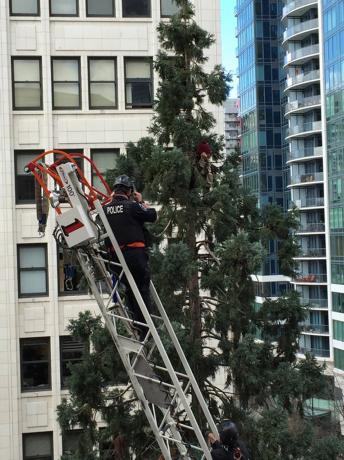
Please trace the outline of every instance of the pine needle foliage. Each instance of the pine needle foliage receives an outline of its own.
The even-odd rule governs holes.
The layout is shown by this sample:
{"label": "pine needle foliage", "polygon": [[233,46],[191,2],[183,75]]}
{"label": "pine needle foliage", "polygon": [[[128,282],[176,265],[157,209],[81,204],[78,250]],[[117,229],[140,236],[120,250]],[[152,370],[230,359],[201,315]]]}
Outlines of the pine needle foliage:
{"label": "pine needle foliage", "polygon": [[[127,155],[120,157],[115,169],[107,173],[110,182],[120,173],[135,178],[136,188],[159,207],[159,221],[151,227],[151,269],[154,280],[165,307],[215,419],[227,417],[237,422],[252,451],[252,459],[307,459],[316,452],[315,437],[318,433],[305,419],[305,404],[308,399],[321,393],[326,385],[322,367],[310,356],[300,363],[296,358],[301,322],[305,317],[305,311],[294,291],[276,300],[267,299],[259,311],[255,307],[255,288],[252,275],[261,269],[270,239],[279,241],[280,274],[293,275],[296,267],[293,258],[299,249],[290,232],[298,227],[298,215],[294,212],[284,215],[281,209],[272,205],[259,210],[256,201],[242,186],[239,175],[241,158],[239,151],[225,157],[223,141],[211,109],[218,110],[228,95],[231,78],[220,66],[210,67],[206,53],[214,44],[214,37],[196,23],[194,9],[189,0],[175,0],[180,10],[168,21],[162,22],[158,28],[160,49],[153,66],[160,77],[149,136],[127,145]],[[141,459],[155,460],[159,455],[146,423],[133,398],[109,392],[107,385],[122,376],[123,370],[98,320],[82,316],[71,327],[71,331],[85,342],[87,351],[83,363],[73,367],[70,383],[70,397],[58,407],[59,422],[64,431],[79,425],[88,437],[72,460],[100,458],[96,447],[99,443],[100,431],[96,426],[96,414],[101,413],[108,426],[106,433],[107,439],[125,439],[125,445]],[[210,147],[206,173],[200,164],[199,145],[204,142]],[[227,375],[227,388],[217,386],[215,377],[220,369]],[[192,406],[202,428],[206,427],[196,403]],[[336,440],[333,459],[341,452],[341,442]],[[130,458],[127,450],[123,458]],[[321,444],[325,450],[328,441]]]}

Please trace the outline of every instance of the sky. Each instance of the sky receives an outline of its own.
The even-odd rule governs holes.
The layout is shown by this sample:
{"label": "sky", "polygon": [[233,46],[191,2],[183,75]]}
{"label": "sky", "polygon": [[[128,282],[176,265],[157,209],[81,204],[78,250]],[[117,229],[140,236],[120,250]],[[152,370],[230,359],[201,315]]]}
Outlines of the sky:
{"label": "sky", "polygon": [[221,20],[222,42],[222,49],[223,65],[227,71],[230,71],[233,75],[233,82],[232,84],[233,88],[231,91],[230,97],[237,97],[237,79],[235,74],[238,64],[235,54],[235,49],[237,46],[237,41],[235,35],[236,22],[236,18],[234,14],[234,9],[236,2],[235,0],[221,0]]}

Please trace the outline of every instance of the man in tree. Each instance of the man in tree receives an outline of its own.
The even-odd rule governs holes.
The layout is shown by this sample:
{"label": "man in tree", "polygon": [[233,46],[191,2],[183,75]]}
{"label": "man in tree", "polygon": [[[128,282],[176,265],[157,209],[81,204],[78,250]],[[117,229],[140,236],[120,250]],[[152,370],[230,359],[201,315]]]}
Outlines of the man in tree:
{"label": "man in tree", "polygon": [[[134,190],[132,182],[127,175],[122,175],[116,178],[113,188],[114,193],[112,201],[103,208],[116,239],[122,251],[129,269],[135,281],[148,310],[150,311],[151,307],[150,302],[150,273],[147,254],[144,227],[144,222],[155,222],[157,218],[157,214],[154,208],[150,208],[142,199],[142,195]],[[135,321],[145,323],[144,317],[126,278],[122,278],[127,290],[127,305]],[[141,341],[145,336],[145,328],[141,326],[137,326]]]}

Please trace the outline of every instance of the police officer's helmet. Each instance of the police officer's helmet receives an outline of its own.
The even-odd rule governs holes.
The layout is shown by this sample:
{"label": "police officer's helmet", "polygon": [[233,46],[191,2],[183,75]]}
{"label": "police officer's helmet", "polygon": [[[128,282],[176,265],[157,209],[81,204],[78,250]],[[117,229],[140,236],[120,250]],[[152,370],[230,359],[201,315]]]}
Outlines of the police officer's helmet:
{"label": "police officer's helmet", "polygon": [[239,433],[237,427],[235,423],[229,420],[225,420],[220,424],[219,428],[219,432],[221,443],[227,446],[231,446],[233,444],[237,441],[239,437]]}
{"label": "police officer's helmet", "polygon": [[132,190],[133,188],[133,183],[130,178],[126,175],[121,175],[116,178],[114,183],[113,186],[113,190],[120,189],[125,189]]}

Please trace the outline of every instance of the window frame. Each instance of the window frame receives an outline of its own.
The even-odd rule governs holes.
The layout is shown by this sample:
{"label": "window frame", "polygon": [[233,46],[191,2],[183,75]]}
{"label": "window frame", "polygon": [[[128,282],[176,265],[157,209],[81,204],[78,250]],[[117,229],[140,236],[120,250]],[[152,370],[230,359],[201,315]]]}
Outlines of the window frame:
{"label": "window frame", "polygon": [[80,13],[79,6],[79,0],[75,0],[76,4],[76,14],[53,14],[52,11],[52,1],[54,0],[49,0],[49,17],[79,17]]}
{"label": "window frame", "polygon": [[[108,154],[115,153],[115,155],[118,155],[118,159],[119,158],[121,154],[119,146],[118,148],[114,147],[115,148],[91,148],[90,151],[90,158],[92,162],[96,165],[99,170],[100,174],[104,174],[98,167],[94,159],[94,155],[98,153],[103,153]],[[91,184],[94,185],[94,176],[96,176],[96,175],[92,170],[91,179]],[[111,187],[112,183],[108,185]]]}
{"label": "window frame", "polygon": [[63,375],[63,363],[66,362],[69,364],[71,362],[78,362],[82,361],[83,358],[77,359],[63,359],[63,348],[62,344],[65,339],[68,339],[76,344],[80,345],[80,350],[82,347],[82,356],[83,354],[84,348],[84,344],[81,342],[76,341],[78,340],[73,339],[73,336],[69,335],[63,335],[59,337],[60,365],[60,386],[62,390],[67,389],[69,388],[67,382],[66,384],[66,379],[70,376],[68,375]]}
{"label": "window frame", "polygon": [[141,15],[124,15],[124,2],[127,0],[122,0],[122,17],[125,18],[130,18],[128,19],[135,18],[152,18],[152,0],[148,0],[149,2],[149,11],[148,15],[143,16]]}
{"label": "window frame", "polygon": [[110,15],[104,15],[96,14],[98,15],[93,14],[89,14],[88,9],[88,4],[89,0],[85,0],[85,3],[86,17],[97,18],[97,17],[104,18],[114,18],[116,17],[116,13],[115,0],[112,0],[112,14]]}
{"label": "window frame", "polygon": [[[125,102],[125,110],[143,110],[152,109],[154,104],[154,82],[153,61],[153,57],[133,57],[124,57],[124,80]],[[134,107],[127,102],[127,86],[128,82],[127,75],[127,68],[126,63],[129,61],[140,61],[145,62],[145,61],[150,63],[150,74],[151,96],[151,105],[142,106]]]}
{"label": "window frame", "polygon": [[[19,183],[18,185],[19,180],[19,176],[17,172],[18,156],[21,154],[27,155],[32,153],[34,157],[35,156],[38,156],[41,152],[41,150],[19,150],[15,149],[14,152],[15,182],[15,203],[16,205],[27,204],[34,204],[35,202],[35,198],[32,199],[34,200],[19,200],[18,197]],[[34,176],[30,176],[33,180],[33,184],[35,187],[35,181]],[[26,174],[23,172],[22,177]]]}
{"label": "window frame", "polygon": [[[63,248],[56,245],[57,257],[57,272],[58,280],[57,278],[58,284],[58,297],[69,297],[87,295],[88,293],[88,289],[82,290],[72,290],[68,291],[63,289],[64,286],[61,285],[59,273],[60,265],[60,250],[63,251],[71,251],[72,253],[72,249],[68,248]],[[85,278],[81,268],[79,264],[78,266],[79,268],[83,277]],[[64,256],[64,252],[62,252],[62,256]]]}
{"label": "window frame", "polygon": [[[24,298],[45,297],[49,295],[48,257],[47,243],[32,243],[26,244],[17,244],[17,266],[18,288],[18,298]],[[25,294],[21,293],[21,272],[33,271],[37,271],[37,270],[45,272],[46,290],[44,293],[31,293]],[[24,269],[20,267],[20,249],[23,247],[39,247],[44,249],[45,259],[45,267],[25,268]]]}
{"label": "window frame", "polygon": [[12,0],[10,0],[10,6],[9,4],[10,10],[10,16],[14,16],[15,17],[19,16],[24,17],[40,17],[40,0],[36,0],[37,10],[37,14],[21,13],[13,13],[12,8]]}
{"label": "window frame", "polygon": [[[22,440],[23,456],[23,460],[38,460],[36,459],[39,457],[35,456],[34,458],[31,456],[27,456],[26,451],[25,438],[31,436],[36,436],[48,434],[49,436],[51,452],[49,460],[53,460],[54,459],[53,438],[53,432],[49,431],[45,431],[41,432],[38,432],[22,433]],[[46,457],[42,457],[42,460],[46,460],[48,458]]]}
{"label": "window frame", "polygon": [[[78,438],[83,435],[84,431],[85,430],[80,429],[76,428],[78,429],[67,430],[62,433],[62,453],[63,455],[67,453],[68,452],[66,449],[66,436],[70,435],[73,436],[78,437]],[[79,440],[80,439],[77,439],[77,445]]]}
{"label": "window frame", "polygon": [[[43,336],[45,337],[40,337],[20,338],[20,375],[21,389],[21,393],[37,392],[46,391],[50,391],[52,388],[51,364],[51,341],[49,336]],[[23,382],[23,365],[24,363],[23,358],[23,354],[24,342],[29,343],[34,343],[38,344],[41,343],[48,344],[49,357],[48,364],[48,384],[44,388],[30,387],[24,387]],[[29,363],[33,363],[37,361],[29,361]],[[38,362],[44,363],[47,361],[39,361]]]}
{"label": "window frame", "polygon": [[160,0],[160,16],[161,18],[165,18],[168,19],[172,17],[174,15],[164,15],[162,12],[162,4],[163,0]]}
{"label": "window frame", "polygon": [[[81,66],[81,61],[80,56],[51,56],[51,79],[52,101],[52,111],[69,110],[82,110],[82,89]],[[79,93],[78,102],[78,106],[70,107],[71,106],[60,107],[56,107],[54,99],[54,87],[55,83],[78,83]],[[69,60],[67,61],[73,61],[73,60],[78,62],[78,81],[54,81],[53,62],[58,60],[63,61]]]}
{"label": "window frame", "polygon": [[[88,56],[87,60],[88,76],[88,106],[89,110],[118,110],[118,72],[117,57],[113,56]],[[115,88],[115,96],[116,100],[115,106],[110,107],[108,106],[91,106],[91,83],[109,83],[109,80],[103,81],[91,81],[91,71],[90,73],[91,65],[91,60],[104,60],[113,61],[114,67],[114,72],[115,78],[114,82]]]}
{"label": "window frame", "polygon": [[[11,75],[12,97],[12,111],[28,111],[43,110],[43,92],[42,69],[42,56],[18,56],[16,55],[11,57]],[[16,107],[15,102],[15,83],[39,83],[40,93],[40,105],[36,107]],[[34,60],[38,61],[39,65],[39,78],[40,78],[39,82],[35,81],[14,81],[14,62],[17,60],[28,60],[26,61]]]}

